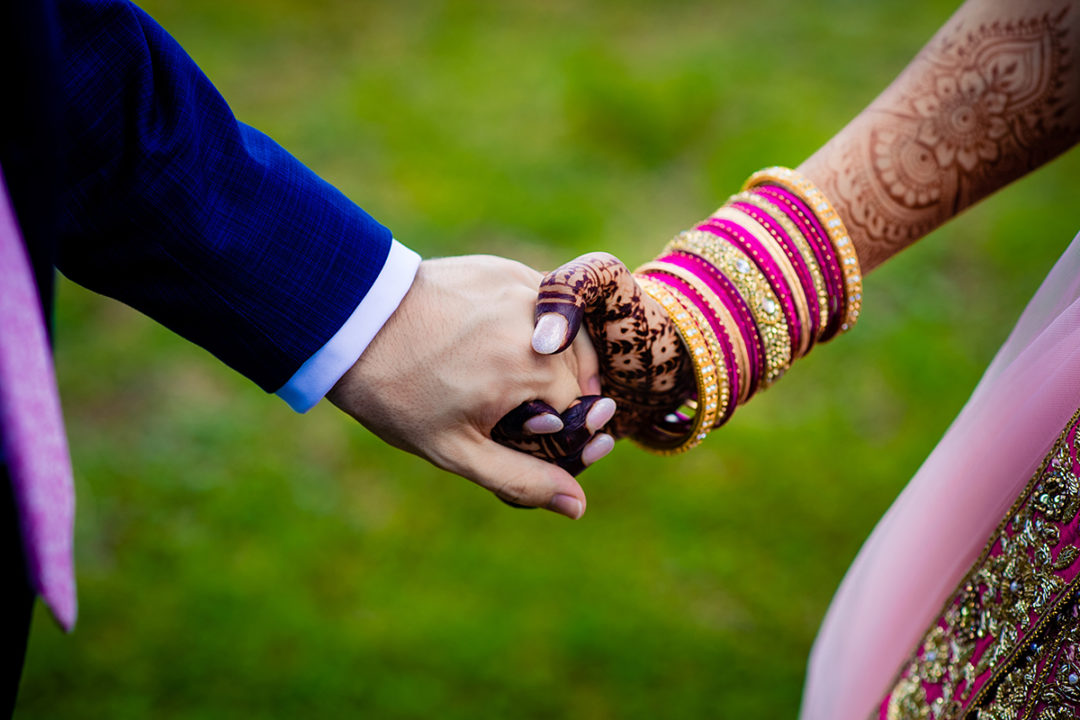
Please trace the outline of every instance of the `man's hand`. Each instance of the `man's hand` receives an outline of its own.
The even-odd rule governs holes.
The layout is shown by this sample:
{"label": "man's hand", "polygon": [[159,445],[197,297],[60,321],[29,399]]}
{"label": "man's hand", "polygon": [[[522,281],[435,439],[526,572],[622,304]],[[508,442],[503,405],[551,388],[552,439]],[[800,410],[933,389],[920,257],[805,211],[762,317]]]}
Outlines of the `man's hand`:
{"label": "man's hand", "polygon": [[[586,498],[581,487],[567,470],[496,443],[490,433],[500,418],[526,401],[541,399],[560,413],[580,396],[599,393],[597,356],[583,333],[570,352],[544,357],[531,348],[533,310],[541,274],[519,263],[493,256],[468,256],[423,261],[409,293],[363,354],[328,394],[328,399],[386,442],[478,483],[502,499],[517,505],[546,508],[575,519],[585,512]],[[532,421],[531,432],[546,433],[563,429],[558,416],[540,415],[551,420]],[[610,440],[599,443],[610,450]]]}

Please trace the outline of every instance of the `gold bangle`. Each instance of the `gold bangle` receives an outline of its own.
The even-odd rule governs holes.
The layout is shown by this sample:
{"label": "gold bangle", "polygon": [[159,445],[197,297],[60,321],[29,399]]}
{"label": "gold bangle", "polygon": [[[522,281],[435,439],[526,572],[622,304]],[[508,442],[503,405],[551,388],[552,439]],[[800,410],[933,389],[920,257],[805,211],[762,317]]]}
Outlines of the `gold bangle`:
{"label": "gold bangle", "polygon": [[[653,272],[661,272],[675,277],[688,285],[702,298],[708,309],[720,323],[732,349],[738,381],[736,404],[744,402],[749,396],[750,384],[749,355],[741,334],[728,308],[702,280],[691,271],[673,263],[656,260],[646,263],[638,268],[634,273]],[[713,353],[722,363],[724,355],[718,338],[714,338]],[[724,418],[722,413],[714,427],[720,426],[719,420]]]}
{"label": "gold bangle", "polygon": [[679,250],[698,255],[715,267],[730,280],[749,307],[763,345],[763,370],[760,382],[762,388],[767,388],[782,376],[792,361],[790,336],[787,322],[781,305],[765,276],[749,256],[736,246],[711,233],[696,230],[680,232],[668,245],[664,253]]}
{"label": "gold bangle", "polygon": [[845,332],[853,327],[861,312],[862,276],[857,255],[846,228],[839,214],[821,190],[801,174],[789,168],[774,166],[759,171],[751,175],[744,185],[744,191],[763,184],[777,184],[798,195],[815,214],[828,233],[845,279],[845,314],[839,332]]}
{"label": "gold bangle", "polygon": [[662,306],[669,316],[689,353],[694,371],[697,394],[696,410],[688,433],[671,444],[641,445],[652,452],[663,455],[679,454],[695,447],[705,438],[721,411],[721,406],[725,407],[730,400],[726,370],[721,358],[713,358],[703,331],[708,325],[705,317],[674,289],[646,277],[637,277],[638,284]]}
{"label": "gold bangle", "polygon": [[800,327],[799,337],[796,345],[792,349],[792,357],[801,357],[809,350],[811,323],[808,304],[800,280],[790,259],[779,242],[770,235],[763,226],[742,210],[725,205],[713,213],[710,217],[729,220],[753,235],[771,257],[779,268],[792,296],[792,300]]}
{"label": "gold bangle", "polygon": [[[818,334],[822,333],[828,322],[828,291],[820,266],[808,240],[783,211],[764,197],[748,192],[740,192],[729,199],[729,202],[736,201],[753,205],[764,215],[779,225],[792,241],[804,263],[808,268],[818,302]],[[760,219],[753,213],[749,214],[760,223]]]}

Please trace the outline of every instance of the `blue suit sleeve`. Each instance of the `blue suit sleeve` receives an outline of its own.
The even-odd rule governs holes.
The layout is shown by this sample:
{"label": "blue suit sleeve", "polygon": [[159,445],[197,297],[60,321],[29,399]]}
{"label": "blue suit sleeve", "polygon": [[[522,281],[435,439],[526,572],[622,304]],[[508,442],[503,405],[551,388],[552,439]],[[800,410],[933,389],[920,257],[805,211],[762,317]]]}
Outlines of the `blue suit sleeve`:
{"label": "blue suit sleeve", "polygon": [[377,278],[389,252],[391,233],[261,132],[238,122],[219,93],[179,45],[144,12],[124,0],[62,0],[58,5],[61,32],[63,129],[68,149],[57,267],[74,281],[129,304],[206,349],[268,391],[279,389],[348,319]]}

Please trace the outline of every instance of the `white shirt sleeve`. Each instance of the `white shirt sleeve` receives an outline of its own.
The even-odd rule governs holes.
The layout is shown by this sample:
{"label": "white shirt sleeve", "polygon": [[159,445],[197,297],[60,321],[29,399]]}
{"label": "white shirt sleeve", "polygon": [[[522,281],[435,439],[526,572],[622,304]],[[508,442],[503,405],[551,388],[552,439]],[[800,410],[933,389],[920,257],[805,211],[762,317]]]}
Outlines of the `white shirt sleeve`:
{"label": "white shirt sleeve", "polygon": [[347,320],[328,342],[306,361],[276,394],[298,412],[303,413],[315,406],[356,361],[398,306],[411,286],[421,259],[417,254],[394,239],[383,268],[368,292]]}

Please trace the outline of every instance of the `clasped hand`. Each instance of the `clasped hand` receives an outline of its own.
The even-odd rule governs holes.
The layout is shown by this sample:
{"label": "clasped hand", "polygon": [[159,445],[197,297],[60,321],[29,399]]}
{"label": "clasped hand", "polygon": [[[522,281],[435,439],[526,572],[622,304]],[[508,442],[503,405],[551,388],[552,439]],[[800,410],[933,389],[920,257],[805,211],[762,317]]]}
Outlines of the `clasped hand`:
{"label": "clasped hand", "polygon": [[541,274],[519,263],[491,256],[467,256],[424,261],[403,301],[359,359],[327,395],[330,400],[387,443],[424,458],[439,467],[472,480],[513,505],[546,508],[575,519],[585,512],[586,496],[573,476],[610,450],[614,439],[600,430],[612,419],[616,403],[600,397],[600,364],[585,332],[559,345],[567,351],[544,356],[529,345]]}
{"label": "clasped hand", "polygon": [[519,263],[492,256],[468,256],[424,261],[405,299],[354,366],[328,394],[330,400],[386,442],[483,486],[509,504],[524,507],[542,507],[576,519],[585,512],[586,496],[574,476],[611,450],[616,436],[646,437],[691,393],[690,369],[677,334],[659,305],[642,292],[625,266],[611,255],[596,253],[580,257],[545,276]]}

